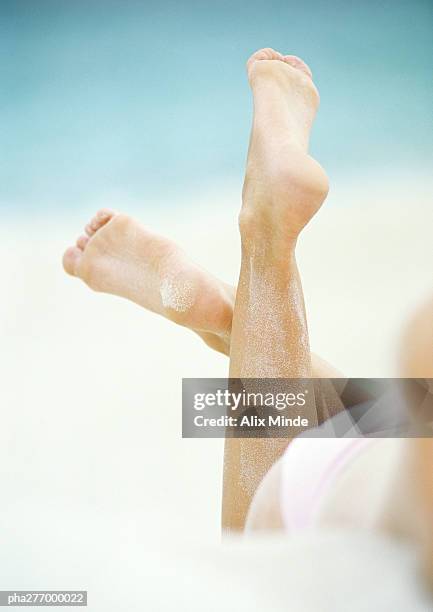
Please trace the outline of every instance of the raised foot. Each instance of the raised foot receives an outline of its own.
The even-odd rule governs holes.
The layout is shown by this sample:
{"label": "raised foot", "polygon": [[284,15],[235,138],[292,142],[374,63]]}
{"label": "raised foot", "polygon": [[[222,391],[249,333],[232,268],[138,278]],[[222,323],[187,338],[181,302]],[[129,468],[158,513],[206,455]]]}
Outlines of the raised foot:
{"label": "raised foot", "polygon": [[311,70],[303,61],[294,56],[282,54],[272,49],[262,49],[254,54],[247,62],[247,70],[254,97],[254,116],[243,193],[243,205],[240,217],[240,225],[243,238],[255,236],[262,241],[296,239],[301,231],[320,207],[328,192],[328,179],[322,167],[307,153],[310,133],[319,102],[319,96],[313,83]]}
{"label": "raised foot", "polygon": [[217,334],[224,339],[230,329],[234,295],[229,288],[188,260],[184,252],[173,242],[151,231],[129,216],[102,209],[85,227],[85,234],[78,238],[75,245],[66,250],[63,259],[64,268],[67,273],[81,279],[93,290],[118,295],[134,302],[177,323],[208,334]]}

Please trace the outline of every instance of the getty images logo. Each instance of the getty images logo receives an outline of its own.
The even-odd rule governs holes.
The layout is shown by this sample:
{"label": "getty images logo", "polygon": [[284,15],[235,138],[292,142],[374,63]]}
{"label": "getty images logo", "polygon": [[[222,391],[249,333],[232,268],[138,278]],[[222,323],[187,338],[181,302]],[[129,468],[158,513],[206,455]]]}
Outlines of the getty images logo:
{"label": "getty images logo", "polygon": [[303,407],[306,403],[306,397],[308,390],[297,393],[259,393],[248,392],[244,390],[240,392],[232,392],[227,389],[221,390],[211,393],[194,393],[194,409],[199,411],[209,407],[224,407],[233,410],[255,407],[264,407],[273,408],[279,410],[284,410],[291,407]]}

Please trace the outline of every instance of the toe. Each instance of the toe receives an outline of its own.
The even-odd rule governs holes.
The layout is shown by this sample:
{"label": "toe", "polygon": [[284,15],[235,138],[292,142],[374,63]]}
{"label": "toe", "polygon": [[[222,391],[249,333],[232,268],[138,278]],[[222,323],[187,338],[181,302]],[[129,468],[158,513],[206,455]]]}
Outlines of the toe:
{"label": "toe", "polygon": [[109,209],[100,209],[96,214],[90,222],[90,227],[94,230],[92,231],[97,231],[109,221],[115,214],[115,212]]}
{"label": "toe", "polygon": [[248,71],[254,62],[264,60],[282,60],[283,58],[282,54],[278,52],[271,48],[264,48],[257,51],[251,55],[247,62]]}
{"label": "toe", "polygon": [[100,221],[104,223],[108,222],[111,218],[117,214],[114,210],[107,208],[102,208],[104,209],[100,209],[97,213],[96,216]]}
{"label": "toe", "polygon": [[272,60],[276,59],[280,59],[283,57],[281,53],[271,48],[264,48],[259,50],[252,54],[248,61]]}
{"label": "toe", "polygon": [[96,214],[92,219],[89,224],[94,233],[95,232],[99,230],[101,226],[101,224]]}
{"label": "toe", "polygon": [[111,209],[105,208],[104,209],[100,209],[87,225],[85,226],[85,230],[86,234],[90,237],[94,235],[96,231],[97,231],[112,219],[117,213]]}
{"label": "toe", "polygon": [[283,61],[295,68],[300,70],[306,74],[311,78],[313,77],[312,72],[308,65],[302,60],[298,57],[293,55],[286,55],[282,57]]}
{"label": "toe", "polygon": [[87,235],[89,237],[93,236],[95,232],[96,231],[92,228],[91,223],[88,223],[84,228]]}
{"label": "toe", "polygon": [[80,260],[83,255],[83,251],[77,247],[69,247],[66,251],[63,257],[63,266],[65,271],[69,274],[75,276],[77,275],[77,271],[78,265]]}
{"label": "toe", "polygon": [[83,235],[79,237],[76,242],[76,245],[79,249],[84,250],[89,240],[89,237],[85,235]]}

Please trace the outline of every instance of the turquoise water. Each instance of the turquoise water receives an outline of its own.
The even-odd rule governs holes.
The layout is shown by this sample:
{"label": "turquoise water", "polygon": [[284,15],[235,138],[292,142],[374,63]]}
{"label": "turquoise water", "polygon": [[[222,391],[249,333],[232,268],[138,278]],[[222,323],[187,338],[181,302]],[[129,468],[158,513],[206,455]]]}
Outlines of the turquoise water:
{"label": "turquoise water", "polygon": [[1,111],[0,208],[15,211],[69,209],[103,193],[122,192],[150,203],[153,198],[175,204],[176,195],[225,180],[241,182],[251,114],[249,92],[244,73],[244,61],[258,47],[269,46],[302,56],[311,66],[323,100],[313,139],[313,152],[334,177],[371,170],[425,166],[433,157],[431,134],[433,43],[432,39],[433,3],[425,1],[323,2],[225,2],[43,1],[31,2],[2,0],[0,7],[0,105]]}

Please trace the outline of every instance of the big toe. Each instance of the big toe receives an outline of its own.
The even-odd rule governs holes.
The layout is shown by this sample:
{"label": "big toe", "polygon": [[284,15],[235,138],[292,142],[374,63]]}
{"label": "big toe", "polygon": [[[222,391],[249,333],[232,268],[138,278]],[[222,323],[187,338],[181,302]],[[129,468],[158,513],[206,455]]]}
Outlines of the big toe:
{"label": "big toe", "polygon": [[77,247],[69,247],[65,252],[63,258],[63,266],[65,271],[69,274],[73,276],[77,276],[78,265],[80,260],[83,255],[83,251]]}

